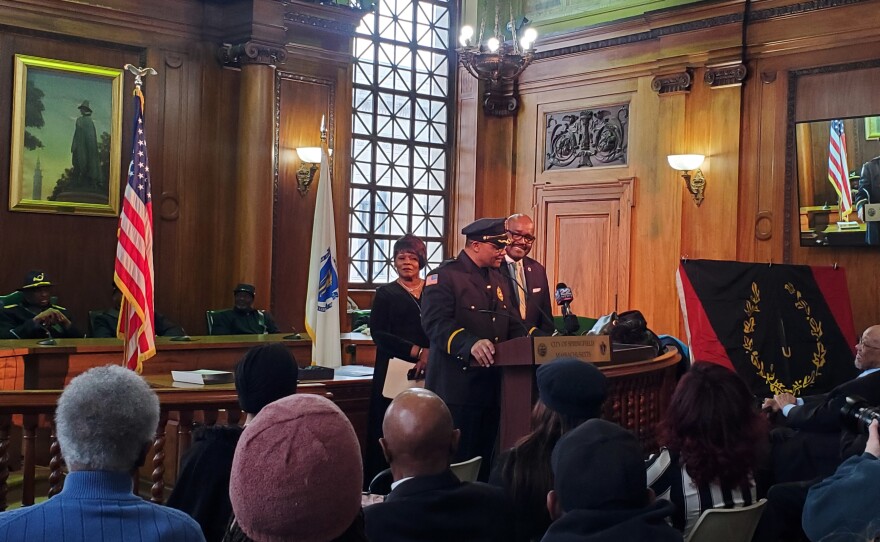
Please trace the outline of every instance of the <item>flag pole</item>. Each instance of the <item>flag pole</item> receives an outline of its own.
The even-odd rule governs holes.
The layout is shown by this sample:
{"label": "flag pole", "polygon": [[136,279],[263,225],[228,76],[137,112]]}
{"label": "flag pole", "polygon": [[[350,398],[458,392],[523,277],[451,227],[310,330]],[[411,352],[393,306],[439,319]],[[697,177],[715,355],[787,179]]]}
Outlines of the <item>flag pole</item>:
{"label": "flag pole", "polygon": [[[141,371],[141,354],[139,344],[133,344],[141,339],[133,335],[141,330],[132,330],[131,314],[133,302],[131,290],[116,270],[114,276],[114,282],[122,294],[122,300],[120,304],[119,319],[117,325],[117,335],[123,339],[123,356],[122,365],[130,368],[130,362],[133,355],[137,358],[135,370],[139,375]],[[143,78],[152,75],[157,75],[157,71],[149,67],[137,67],[131,64],[127,64],[122,68],[134,75],[134,82],[133,95],[140,103],[140,115],[143,115],[145,99],[142,92]],[[122,234],[122,214],[117,232],[117,240]],[[117,244],[117,265],[119,256],[120,245]],[[152,330],[152,324],[147,328]],[[128,173],[131,174],[131,167]],[[121,211],[124,215],[125,210]]]}

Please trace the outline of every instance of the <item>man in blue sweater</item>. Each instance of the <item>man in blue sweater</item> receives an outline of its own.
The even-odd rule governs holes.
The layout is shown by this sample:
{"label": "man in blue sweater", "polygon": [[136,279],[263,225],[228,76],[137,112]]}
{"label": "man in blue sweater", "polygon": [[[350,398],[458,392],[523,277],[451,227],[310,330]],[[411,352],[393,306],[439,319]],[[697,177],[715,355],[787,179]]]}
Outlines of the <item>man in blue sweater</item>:
{"label": "man in blue sweater", "polygon": [[61,450],[70,471],[59,494],[42,503],[0,514],[0,540],[12,542],[82,542],[86,541],[205,542],[198,524],[183,512],[148,502],[133,494],[132,474],[143,462],[153,440],[160,414],[158,397],[140,376],[120,366],[95,367],[73,379],[61,395],[56,410],[56,432]]}
{"label": "man in blue sweater", "polygon": [[880,535],[880,462],[880,434],[878,434],[878,424],[875,420],[870,427],[870,436],[863,454],[851,457],[841,464],[834,474],[810,488],[804,510],[802,523],[805,533],[813,540],[833,541],[860,540],[873,540]]}

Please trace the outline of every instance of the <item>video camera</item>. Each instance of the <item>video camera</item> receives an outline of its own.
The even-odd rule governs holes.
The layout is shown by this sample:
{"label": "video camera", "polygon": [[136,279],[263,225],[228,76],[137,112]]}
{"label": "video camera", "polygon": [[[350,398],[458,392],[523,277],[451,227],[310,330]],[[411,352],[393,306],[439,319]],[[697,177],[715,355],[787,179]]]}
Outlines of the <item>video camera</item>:
{"label": "video camera", "polygon": [[857,433],[860,432],[866,433],[872,421],[877,420],[880,424],[880,408],[872,406],[863,398],[859,396],[847,396],[845,404],[842,407],[840,412],[842,424]]}

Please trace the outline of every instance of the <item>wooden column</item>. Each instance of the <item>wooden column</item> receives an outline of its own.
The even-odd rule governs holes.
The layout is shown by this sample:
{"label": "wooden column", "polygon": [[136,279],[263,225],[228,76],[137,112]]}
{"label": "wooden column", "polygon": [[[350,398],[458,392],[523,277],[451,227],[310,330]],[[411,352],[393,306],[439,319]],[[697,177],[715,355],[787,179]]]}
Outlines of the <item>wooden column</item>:
{"label": "wooden column", "polygon": [[286,56],[285,49],[253,41],[228,47],[223,50],[226,64],[241,66],[241,83],[238,107],[238,127],[235,187],[235,251],[233,255],[235,281],[250,283],[256,286],[258,306],[268,305],[271,295],[271,278],[274,181],[274,128],[275,64]]}

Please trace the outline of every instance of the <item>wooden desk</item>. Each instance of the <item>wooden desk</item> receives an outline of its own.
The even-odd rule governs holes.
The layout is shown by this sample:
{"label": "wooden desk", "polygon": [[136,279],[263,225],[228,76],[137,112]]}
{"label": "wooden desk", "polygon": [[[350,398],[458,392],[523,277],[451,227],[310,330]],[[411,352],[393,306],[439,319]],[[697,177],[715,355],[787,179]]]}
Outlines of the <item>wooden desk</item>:
{"label": "wooden desk", "polygon": [[361,333],[342,333],[341,335],[344,364],[355,365],[363,365],[373,367],[375,363],[376,353],[376,346],[371,336]]}
{"label": "wooden desk", "polygon": [[[12,340],[0,341],[0,389],[62,389],[72,378],[93,367],[122,362],[122,341],[113,338],[91,339],[57,339],[57,344],[53,346],[39,345],[37,340]],[[308,339],[298,340],[286,340],[282,334],[270,335],[201,336],[192,338],[189,342],[173,341],[165,337],[157,337],[157,354],[143,364],[143,376],[168,375],[171,370],[191,370],[205,368],[231,371],[247,350],[256,345],[270,343],[282,343],[289,347],[300,366],[307,366],[311,361],[311,343]]]}

